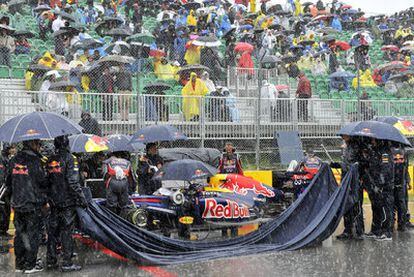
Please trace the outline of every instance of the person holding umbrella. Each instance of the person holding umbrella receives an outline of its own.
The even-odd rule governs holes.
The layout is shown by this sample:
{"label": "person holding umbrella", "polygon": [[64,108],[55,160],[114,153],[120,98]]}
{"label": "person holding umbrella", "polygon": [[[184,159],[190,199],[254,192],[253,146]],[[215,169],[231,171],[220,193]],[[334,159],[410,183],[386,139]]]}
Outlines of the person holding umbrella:
{"label": "person holding umbrella", "polygon": [[48,195],[51,211],[49,222],[47,253],[47,269],[57,268],[57,244],[60,238],[62,244],[63,254],[63,262],[61,266],[61,271],[65,272],[74,271],[78,271],[82,268],[77,265],[73,264],[72,260],[74,243],[72,237],[72,233],[76,216],[76,212],[75,208],[79,206],[86,209],[88,205],[80,184],[79,165],[76,157],[71,154],[69,148],[69,141],[67,136],[59,136],[54,139],[55,153],[48,158],[47,168],[48,178]]}
{"label": "person holding umbrella", "polygon": [[48,186],[39,152],[41,144],[40,140],[36,139],[23,141],[23,147],[10,162],[6,177],[6,186],[8,191],[11,195],[11,205],[14,210],[14,224],[16,232],[14,241],[16,272],[33,273],[39,272],[44,269],[41,265],[36,263],[40,240],[40,236],[41,208],[45,209],[49,208],[46,197]]}
{"label": "person holding umbrella", "polygon": [[0,24],[0,65],[6,65],[9,67],[12,65],[10,64],[11,58],[11,53],[14,53],[15,49],[15,42],[14,38],[10,35],[11,30],[8,26]]}
{"label": "person holding umbrella", "polygon": [[115,87],[114,78],[111,73],[110,70],[109,66],[104,66],[103,70],[103,74],[101,75],[100,80],[98,84],[98,92],[104,94],[102,98],[103,112],[103,120],[108,121],[112,121],[113,117],[113,111],[114,101],[113,95]]}
{"label": "person holding umbrella", "polygon": [[[1,201],[5,202],[0,206],[0,236],[7,237],[11,236],[6,232],[8,232],[10,223],[11,208],[10,203],[10,195],[9,193],[0,198],[0,202]],[[13,144],[4,144],[2,154],[0,158],[0,187],[5,186],[5,182],[6,174],[11,158],[15,156],[16,152],[16,146]]]}
{"label": "person holding umbrella", "polygon": [[156,143],[148,143],[146,146],[146,154],[142,156],[139,160],[137,172],[138,178],[138,187],[139,185],[138,191],[140,195],[150,195],[154,192],[161,187],[161,182],[157,180],[153,180],[152,178],[158,170],[162,167],[164,163],[163,159],[159,156]]}

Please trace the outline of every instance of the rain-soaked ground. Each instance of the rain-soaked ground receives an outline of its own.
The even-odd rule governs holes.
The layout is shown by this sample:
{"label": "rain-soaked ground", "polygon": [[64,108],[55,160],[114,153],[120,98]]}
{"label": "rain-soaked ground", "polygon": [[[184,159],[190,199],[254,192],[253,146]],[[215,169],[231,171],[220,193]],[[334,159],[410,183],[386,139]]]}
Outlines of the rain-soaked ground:
{"label": "rain-soaked ground", "polygon": [[[414,272],[414,228],[413,231],[401,233],[395,232],[393,242],[379,242],[368,239],[361,241],[344,242],[333,239],[331,243],[327,242],[322,246],[290,252],[279,252],[196,263],[161,267],[141,267],[133,263],[121,260],[122,258],[111,252],[101,248],[96,244],[77,241],[77,248],[78,255],[74,260],[83,266],[83,270],[75,273],[67,273],[63,276],[187,276],[312,276],[412,276]],[[13,273],[14,265],[13,248],[7,253],[2,252],[0,256],[0,276],[16,276],[20,274]],[[34,276],[56,276],[56,272],[42,272]],[[369,206],[365,206],[366,218],[370,219]],[[2,241],[3,250],[8,243],[11,247],[11,241]],[[40,256],[44,258],[44,246]],[[336,233],[341,233],[340,226]]]}

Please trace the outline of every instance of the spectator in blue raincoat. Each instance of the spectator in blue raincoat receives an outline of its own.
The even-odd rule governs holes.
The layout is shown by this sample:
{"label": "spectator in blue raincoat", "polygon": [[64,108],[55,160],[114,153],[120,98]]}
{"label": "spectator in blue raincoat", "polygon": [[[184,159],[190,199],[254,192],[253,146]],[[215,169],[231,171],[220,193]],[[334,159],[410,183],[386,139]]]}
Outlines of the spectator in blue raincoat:
{"label": "spectator in blue raincoat", "polygon": [[188,14],[186,10],[185,9],[181,9],[180,11],[179,9],[179,13],[175,21],[175,24],[176,28],[183,27],[187,25],[187,18]]}
{"label": "spectator in blue raincoat", "polygon": [[177,31],[177,37],[175,38],[173,48],[174,46],[174,52],[176,56],[175,58],[180,64],[180,65],[184,64],[184,58],[186,51],[186,44],[188,41],[188,39],[183,31],[179,31],[178,33]]}
{"label": "spectator in blue raincoat", "polygon": [[342,25],[338,17],[336,15],[332,20],[331,27],[341,32],[342,30]]}

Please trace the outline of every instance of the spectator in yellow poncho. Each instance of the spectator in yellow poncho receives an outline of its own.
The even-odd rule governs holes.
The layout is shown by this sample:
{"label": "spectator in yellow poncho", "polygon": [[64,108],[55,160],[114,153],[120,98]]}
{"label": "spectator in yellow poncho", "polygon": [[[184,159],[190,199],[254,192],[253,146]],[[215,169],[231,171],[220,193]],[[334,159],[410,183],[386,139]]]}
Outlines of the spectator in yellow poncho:
{"label": "spectator in yellow poncho", "polygon": [[43,65],[47,67],[54,68],[56,68],[57,64],[57,63],[56,59],[52,56],[50,52],[47,51],[43,56],[38,62],[39,65]]}
{"label": "spectator in yellow poncho", "polygon": [[200,64],[200,47],[193,45],[191,41],[187,43],[186,47],[187,49],[184,58],[188,65]]}
{"label": "spectator in yellow poncho", "polygon": [[[360,87],[376,87],[376,85],[374,80],[372,77],[371,71],[368,69],[364,72],[363,73],[361,69],[360,72],[360,79],[359,84],[360,82]],[[352,82],[352,86],[355,88],[359,87],[358,86],[358,81],[357,77],[355,77]]]}
{"label": "spectator in yellow poncho", "polygon": [[154,71],[157,78],[164,80],[178,80],[177,74],[177,67],[176,67],[172,65],[163,57],[157,64],[156,67],[154,64]]}
{"label": "spectator in yellow poncho", "polygon": [[295,16],[298,16],[303,14],[303,8],[301,2],[300,4],[300,0],[295,0],[294,4],[295,6]]}
{"label": "spectator in yellow poncho", "polygon": [[194,31],[196,29],[197,25],[197,17],[196,19],[194,10],[191,10],[188,16],[187,17],[187,25],[190,29]]}
{"label": "spectator in yellow poncho", "polygon": [[190,75],[190,79],[188,83],[183,87],[182,92],[182,96],[184,96],[183,101],[182,110],[186,121],[195,121],[199,120],[200,110],[200,98],[204,96],[208,93],[208,89],[204,82],[199,78],[198,78],[196,73],[192,72]]}

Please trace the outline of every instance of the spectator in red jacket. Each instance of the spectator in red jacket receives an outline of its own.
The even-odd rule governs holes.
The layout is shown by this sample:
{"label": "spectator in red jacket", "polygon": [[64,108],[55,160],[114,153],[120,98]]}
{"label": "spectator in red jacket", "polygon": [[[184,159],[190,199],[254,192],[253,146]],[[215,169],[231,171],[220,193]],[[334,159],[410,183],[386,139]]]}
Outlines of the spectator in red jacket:
{"label": "spectator in red jacket", "polygon": [[296,98],[298,98],[298,117],[299,121],[303,122],[307,122],[308,120],[308,99],[312,97],[312,91],[311,84],[309,80],[305,75],[303,72],[300,72],[298,76],[298,85],[296,93]]}

